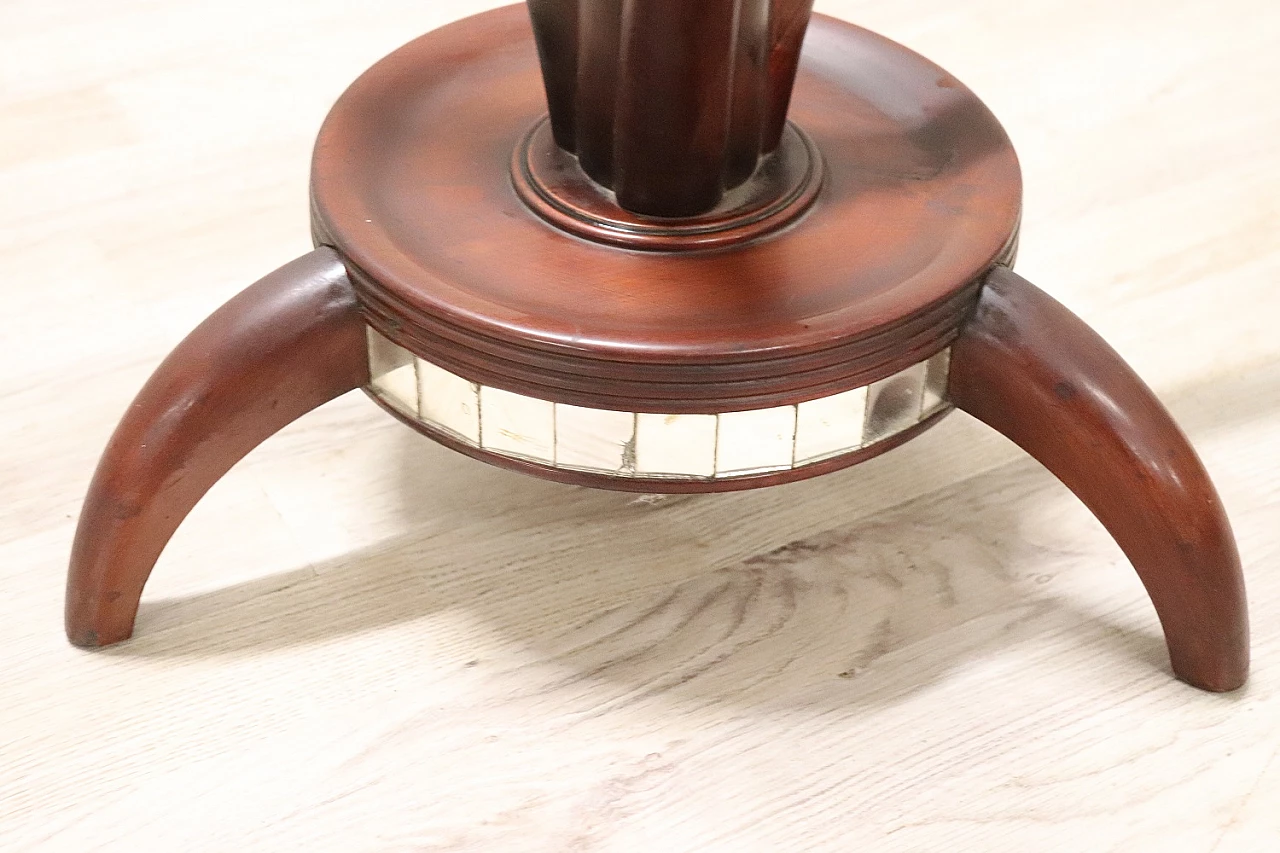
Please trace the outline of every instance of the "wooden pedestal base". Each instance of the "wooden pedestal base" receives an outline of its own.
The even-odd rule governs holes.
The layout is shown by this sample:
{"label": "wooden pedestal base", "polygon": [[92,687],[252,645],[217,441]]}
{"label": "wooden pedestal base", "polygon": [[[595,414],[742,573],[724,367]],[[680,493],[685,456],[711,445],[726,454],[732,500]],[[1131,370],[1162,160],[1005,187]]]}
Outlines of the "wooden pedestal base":
{"label": "wooden pedestal base", "polygon": [[[66,611],[68,637],[79,646],[107,645],[129,637],[144,584],[169,537],[205,491],[248,451],[294,419],[343,392],[365,386],[407,423],[473,456],[541,476],[611,488],[694,492],[763,486],[834,470],[899,445],[957,406],[1010,437],[1073,489],[1118,541],[1146,584],[1165,631],[1176,675],[1203,690],[1231,690],[1244,683],[1248,665],[1247,615],[1239,561],[1222,505],[1193,450],[1155,397],[1109,347],[1069,312],[1010,271],[1021,205],[1020,175],[1009,139],[980,100],[936,65],[874,34],[826,18],[815,19],[796,77],[791,130],[741,192],[696,215],[668,220],[624,211],[577,173],[573,157],[549,152],[539,68],[528,17],[516,6],[481,15],[416,40],[371,69],[340,99],[319,137],[313,176],[313,229],[321,248],[271,274],[223,307],[179,345],[138,395],[104,453],[83,508],[71,558]],[[613,439],[616,462],[598,449]],[[575,445],[564,427],[576,417]]]}
{"label": "wooden pedestal base", "polygon": [[[1112,533],[1139,573],[1161,618],[1176,676],[1201,689],[1226,692],[1244,684],[1248,669],[1248,618],[1239,557],[1220,501],[1195,452],[1151,391],[1095,333],[1054,300],[1005,268],[997,267],[987,277],[976,313],[952,348],[951,401],[1012,439],[1039,460],[1076,493]],[[205,491],[254,446],[314,407],[368,381],[364,326],[339,259],[330,249],[320,249],[270,275],[223,307],[179,345],[139,394],[106,449],[81,512],[68,579],[65,628],[72,643],[83,646],[107,645],[129,638],[145,581],[169,538]]]}

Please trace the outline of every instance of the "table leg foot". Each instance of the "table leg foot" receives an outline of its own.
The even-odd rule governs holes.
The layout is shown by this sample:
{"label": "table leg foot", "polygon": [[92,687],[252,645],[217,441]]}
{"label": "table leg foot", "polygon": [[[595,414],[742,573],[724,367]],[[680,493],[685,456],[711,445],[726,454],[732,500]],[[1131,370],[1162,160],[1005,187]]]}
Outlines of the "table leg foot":
{"label": "table leg foot", "polygon": [[997,267],[989,274],[975,314],[953,346],[949,393],[955,405],[1003,433],[1049,469],[1083,501],[1118,542],[1145,584],[1163,627],[1175,675],[1187,683],[1208,691],[1230,691],[1246,682],[1249,662],[1248,619],[1244,584],[1235,541],[1220,500],[1199,458],[1160,401],[1105,341],[1059,303],[1005,267]]}
{"label": "table leg foot", "polygon": [[322,247],[282,267],[240,293],[201,324],[162,363],[132,403],[109,442],[93,478],[77,525],[68,574],[65,617],[68,639],[77,646],[105,646],[130,637],[144,583],[171,535],[204,493],[243,456],[281,428],[317,406],[369,380],[364,330],[355,296],[338,254]]}

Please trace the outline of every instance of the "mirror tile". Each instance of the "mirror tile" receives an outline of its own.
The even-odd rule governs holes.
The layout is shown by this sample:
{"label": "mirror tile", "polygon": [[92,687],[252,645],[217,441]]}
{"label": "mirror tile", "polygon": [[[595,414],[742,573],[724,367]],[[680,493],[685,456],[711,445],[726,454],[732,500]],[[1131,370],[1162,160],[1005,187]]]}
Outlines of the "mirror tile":
{"label": "mirror tile", "polygon": [[863,434],[863,445],[870,444],[893,435],[920,421],[926,364],[922,362],[907,368],[868,387],[866,413]]}
{"label": "mirror tile", "polygon": [[418,388],[414,355],[408,351],[392,342],[371,328],[367,328],[367,337],[370,374],[370,387],[378,397],[400,411],[417,419],[418,415]]}
{"label": "mirror tile", "polygon": [[586,408],[556,403],[556,467],[628,476],[634,473],[636,460],[635,446],[636,417],[634,413]]}
{"label": "mirror tile", "polygon": [[858,449],[862,444],[867,398],[867,389],[863,387],[802,403],[797,406],[797,420],[794,461],[796,465],[818,461]]}
{"label": "mirror tile", "polygon": [[668,476],[711,477],[715,474],[717,419],[716,415],[697,414],[671,415],[640,413],[636,419],[636,474],[640,476]]}
{"label": "mirror tile", "polygon": [[939,352],[927,361],[922,403],[922,418],[932,414],[948,404],[947,389],[949,378],[950,356],[950,347]]}
{"label": "mirror tile", "polygon": [[949,349],[871,385],[791,406],[716,414],[672,415],[610,411],[556,403],[477,384],[421,359],[369,328],[367,334],[372,393],[411,418],[473,446],[551,466],[618,477],[729,478],[800,467],[857,450],[907,429],[948,406]]}
{"label": "mirror tile", "polygon": [[420,419],[426,424],[443,430],[472,445],[480,445],[480,406],[478,385],[424,360],[417,361]]}
{"label": "mirror tile", "polygon": [[796,430],[796,406],[787,406],[767,409],[718,414],[718,432],[716,444],[716,476],[730,476],[789,469],[792,465]]}
{"label": "mirror tile", "polygon": [[480,430],[481,446],[487,450],[550,464],[555,464],[555,407],[553,403],[486,386],[480,386]]}

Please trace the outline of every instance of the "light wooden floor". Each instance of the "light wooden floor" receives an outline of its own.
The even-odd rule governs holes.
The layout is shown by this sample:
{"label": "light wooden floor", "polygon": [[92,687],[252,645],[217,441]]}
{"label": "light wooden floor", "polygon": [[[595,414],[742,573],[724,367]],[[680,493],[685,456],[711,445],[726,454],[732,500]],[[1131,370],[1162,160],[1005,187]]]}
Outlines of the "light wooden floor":
{"label": "light wooden floor", "polygon": [[961,414],[905,448],[839,475],[759,493],[651,500],[553,485],[478,465],[415,436],[354,393],[319,410],[257,450],[212,491],[173,540],[149,585],[134,642],[93,654],[68,647],[61,630],[62,575],[78,508],[100,448],[145,376],[188,329],[249,281],[308,249],[306,187],[310,142],[329,104],[361,69],[408,38],[486,5],[481,2],[211,2],[7,0],[0,5],[0,250],[4,304],[0,365],[0,851],[247,851],[1280,851],[1280,6],[1272,0],[1104,0],[825,2],[818,7],[877,29],[936,59],[982,95],[1005,122],[1023,157],[1028,200],[1020,271],[1079,311],[1145,374],[1191,434],[1223,492],[1247,566],[1254,620],[1255,677],[1238,695],[1208,696],[1171,680],[1153,611],[1121,553],[1066,490],[1009,444]]}

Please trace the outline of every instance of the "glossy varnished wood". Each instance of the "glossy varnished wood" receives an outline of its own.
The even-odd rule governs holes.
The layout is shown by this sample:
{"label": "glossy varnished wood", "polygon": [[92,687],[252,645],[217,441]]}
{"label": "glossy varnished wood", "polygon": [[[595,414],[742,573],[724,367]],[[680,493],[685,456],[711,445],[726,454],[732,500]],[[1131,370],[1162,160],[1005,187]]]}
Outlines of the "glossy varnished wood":
{"label": "glossy varnished wood", "polygon": [[1169,677],[1155,613],[1124,556],[1079,501],[1012,443],[962,412],[895,452],[840,473],[774,489],[658,500],[559,485],[489,467],[425,441],[354,392],[303,417],[238,463],[182,524],[148,583],[134,640],[91,655],[67,646],[57,628],[74,523],[98,454],[145,377],[198,321],[255,277],[305,250],[306,156],[333,97],[371,62],[416,34],[483,9],[483,0],[158,3],[153,0],[35,0],[1,5],[0,246],[5,262],[5,324],[0,343],[0,848],[7,853],[443,850],[681,853],[1273,852],[1280,827],[1280,335],[1280,288],[1277,6],[1272,0],[1127,0],[1121,3],[825,0],[820,9],[888,34],[948,67],[991,104],[1019,146],[1030,194],[1019,270],[1096,327],[1168,405],[1204,460],[1232,520],[1249,582],[1255,676],[1243,692],[1207,695]]}
{"label": "glossy varnished wood", "polygon": [[785,121],[812,3],[783,0],[717,0],[710,2],[581,3],[576,0],[537,0],[528,4],[551,116],[516,147],[511,178],[523,202],[554,227],[599,243],[655,251],[700,251],[748,243],[787,226],[808,210],[823,185],[823,156],[803,132]]}
{"label": "glossy varnished wood", "polygon": [[776,150],[781,139],[788,113],[800,55],[813,5],[813,0],[770,0],[768,50],[766,59],[768,70],[766,75],[760,145],[762,151],[768,153]]}
{"label": "glossy varnished wood", "polygon": [[183,519],[204,493],[250,450],[301,415],[368,380],[363,328],[352,289],[337,254],[323,247],[278,269],[231,300],[192,332],[159,367],[130,406],[103,453],[80,514],[66,582],[66,635],[78,646],[110,645],[131,635],[141,592],[161,551]]}
{"label": "glossy varnished wood", "polygon": [[555,142],[577,156],[586,175],[614,194],[621,208],[642,215],[687,218],[713,209],[725,192],[752,178],[760,159],[778,146],[812,0],[712,0],[696,3],[671,0],[584,3],[579,0],[534,0],[529,6],[540,55]]}
{"label": "glossy varnished wood", "polygon": [[[543,399],[635,411],[717,411],[778,405],[872,382],[946,345],[972,307],[979,278],[1008,250],[1017,226],[1022,192],[1018,164],[1007,135],[979,99],[938,66],[878,35],[820,15],[812,19],[791,102],[791,120],[813,140],[826,168],[821,190],[803,217],[781,231],[722,251],[638,252],[568,236],[527,208],[511,187],[511,155],[545,114],[547,104],[528,12],[519,5],[479,15],[419,38],[378,63],[339,99],[321,131],[312,168],[314,238],[342,252],[372,323],[391,340],[467,378]],[[776,44],[795,44],[808,10],[780,4]],[[579,71],[579,84],[597,85],[600,76]],[[579,109],[576,136],[589,132]]]}
{"label": "glossy varnished wood", "polygon": [[695,4],[678,0],[649,0],[645,2],[623,2],[622,43],[607,50],[620,64],[614,97],[616,113],[612,137],[608,141],[615,152],[611,183],[621,207],[641,213],[660,216],[688,216],[712,208],[722,195],[731,151],[729,147],[730,112],[739,38],[751,39],[751,27],[737,27],[740,0],[704,0]]}
{"label": "glossy varnished wood", "polygon": [[573,235],[619,247],[661,252],[694,252],[738,246],[771,235],[807,212],[822,189],[825,173],[823,158],[811,139],[793,124],[788,124],[779,148],[760,163],[750,179],[722,196],[718,204],[701,215],[673,219],[634,213],[622,207],[614,193],[599,185],[581,169],[580,158],[556,145],[550,121],[537,125],[516,148],[511,165],[511,180],[523,203],[552,226]]}
{"label": "glossy varnished wood", "polygon": [[1063,306],[1019,276],[1001,266],[987,278],[976,313],[952,348],[950,392],[955,404],[1015,441],[1076,493],[1115,538],[1140,575],[1161,620],[1175,674],[1192,685],[1216,692],[1236,689],[1246,681],[1249,662],[1249,629],[1244,583],[1235,540],[1218,495],[1198,456],[1158,399],[1107,343]]}

